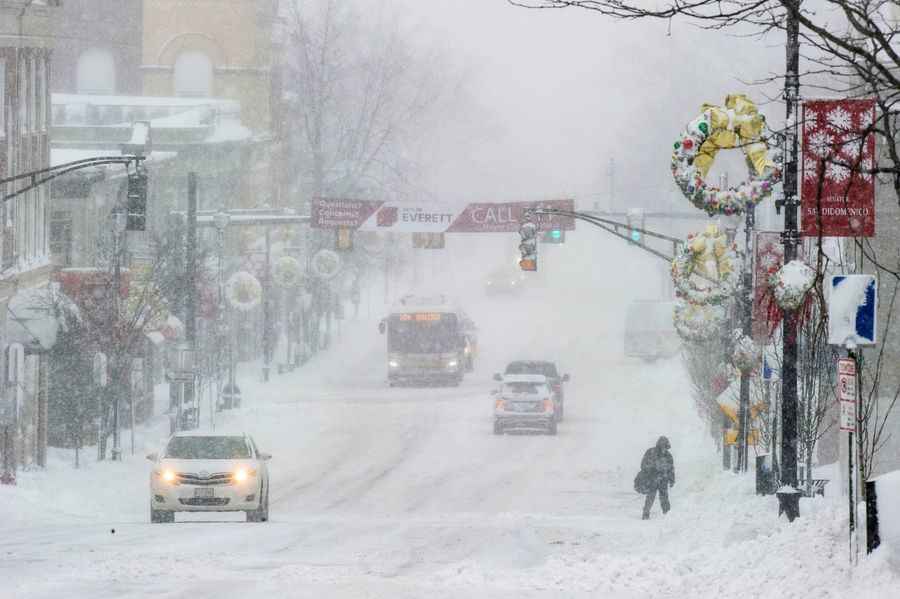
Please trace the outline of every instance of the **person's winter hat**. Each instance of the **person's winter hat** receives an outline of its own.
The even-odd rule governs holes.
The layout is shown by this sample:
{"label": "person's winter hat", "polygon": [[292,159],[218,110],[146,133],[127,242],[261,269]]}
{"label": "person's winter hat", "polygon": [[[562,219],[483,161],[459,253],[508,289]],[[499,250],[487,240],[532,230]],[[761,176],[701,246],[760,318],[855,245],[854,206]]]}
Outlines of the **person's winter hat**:
{"label": "person's winter hat", "polygon": [[667,437],[661,436],[658,440],[656,445],[658,449],[662,449],[666,450],[670,449],[670,443]]}

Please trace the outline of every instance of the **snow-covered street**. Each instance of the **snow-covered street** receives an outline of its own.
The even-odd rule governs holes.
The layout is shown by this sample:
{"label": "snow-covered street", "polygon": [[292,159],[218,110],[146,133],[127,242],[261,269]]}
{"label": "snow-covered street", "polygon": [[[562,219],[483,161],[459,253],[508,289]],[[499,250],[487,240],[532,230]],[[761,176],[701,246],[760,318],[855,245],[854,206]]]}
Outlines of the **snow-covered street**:
{"label": "snow-covered street", "polygon": [[[853,574],[847,564],[845,506],[839,499],[804,501],[803,518],[792,526],[776,518],[775,499],[755,497],[752,478],[722,473],[712,443],[693,407],[679,359],[648,365],[620,357],[621,314],[598,310],[587,330],[572,294],[534,328],[516,326],[527,312],[538,309],[553,291],[534,289],[532,294],[506,303],[507,309],[479,319],[478,309],[491,310],[489,300],[480,300],[471,311],[479,324],[483,356],[475,374],[457,388],[388,388],[383,380],[384,340],[376,333],[376,321],[346,322],[338,347],[307,367],[252,388],[245,405],[218,425],[250,431],[264,451],[272,452],[271,522],[243,524],[243,515],[178,515],[174,525],[149,524],[147,480],[151,466],[141,455],[73,470],[69,453],[57,453],[46,472],[22,474],[18,488],[0,487],[0,508],[6,516],[0,532],[0,597],[221,597],[226,596],[357,597],[718,597],[736,590],[758,596],[845,597],[854,588],[867,597],[890,597],[898,582],[887,565],[889,550]],[[559,436],[491,434],[491,375],[505,361],[526,351],[555,356],[572,376]],[[631,487],[642,453],[662,433],[672,438],[677,473],[672,512],[663,518],[657,506],[649,523],[640,520],[642,499]],[[152,450],[165,433],[165,417],[158,417],[156,428],[141,432],[138,449]],[[579,290],[587,293],[597,282],[584,279]]]}

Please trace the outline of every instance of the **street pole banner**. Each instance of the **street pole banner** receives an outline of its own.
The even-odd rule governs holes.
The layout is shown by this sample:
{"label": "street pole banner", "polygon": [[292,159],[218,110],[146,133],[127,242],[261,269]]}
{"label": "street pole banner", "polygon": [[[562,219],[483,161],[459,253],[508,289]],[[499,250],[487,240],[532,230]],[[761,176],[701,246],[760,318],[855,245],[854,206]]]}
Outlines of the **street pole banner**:
{"label": "street pole banner", "polygon": [[843,432],[856,432],[856,370],[854,361],[851,359],[838,359],[838,394],[840,405],[840,430]]}
{"label": "street pole banner", "polygon": [[[574,212],[574,200],[552,200],[536,202],[472,203],[460,208],[446,205],[326,198],[313,199],[310,222],[313,228],[326,229],[348,228],[361,231],[403,233],[510,233],[518,231],[521,220],[527,210],[538,208],[548,208]],[[555,230],[575,230],[574,217],[543,215],[536,219],[540,232]]]}
{"label": "street pole banner", "polygon": [[780,232],[770,231],[756,231],[754,245],[754,278],[752,320],[752,338],[759,343],[765,343],[781,319],[780,311],[772,298],[767,292],[768,288],[768,279],[782,267],[784,262],[784,250]]}
{"label": "street pole banner", "polygon": [[839,100],[808,100],[803,103],[803,138],[801,192],[802,236],[851,237],[873,237],[875,233],[875,180],[871,171],[875,166],[875,137],[871,130],[876,118],[875,99],[843,99]]}

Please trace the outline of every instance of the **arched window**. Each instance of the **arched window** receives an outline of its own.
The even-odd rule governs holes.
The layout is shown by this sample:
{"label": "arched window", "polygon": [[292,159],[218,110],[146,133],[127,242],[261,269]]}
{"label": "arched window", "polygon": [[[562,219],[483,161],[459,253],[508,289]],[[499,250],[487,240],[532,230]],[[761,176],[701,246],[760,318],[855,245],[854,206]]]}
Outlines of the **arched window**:
{"label": "arched window", "polygon": [[175,61],[174,70],[174,92],[176,96],[207,97],[212,96],[212,81],[213,75],[212,64],[207,55],[201,52],[192,51],[180,54]]}
{"label": "arched window", "polygon": [[77,91],[81,94],[114,94],[116,90],[116,83],[115,62],[112,54],[108,50],[100,49],[89,49],[81,54],[78,61],[77,70]]}

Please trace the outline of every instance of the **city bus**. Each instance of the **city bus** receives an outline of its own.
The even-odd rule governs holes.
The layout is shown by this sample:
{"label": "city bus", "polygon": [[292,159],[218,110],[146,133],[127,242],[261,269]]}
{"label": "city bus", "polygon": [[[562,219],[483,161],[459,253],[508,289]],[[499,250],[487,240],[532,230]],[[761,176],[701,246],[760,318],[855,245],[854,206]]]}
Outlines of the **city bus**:
{"label": "city bus", "polygon": [[386,336],[388,382],[391,386],[416,383],[425,384],[443,383],[456,386],[461,382],[466,372],[473,371],[477,350],[477,340],[475,326],[465,313],[444,296],[434,296],[426,297],[410,295],[404,297],[392,308],[391,312],[379,325],[380,332]]}

